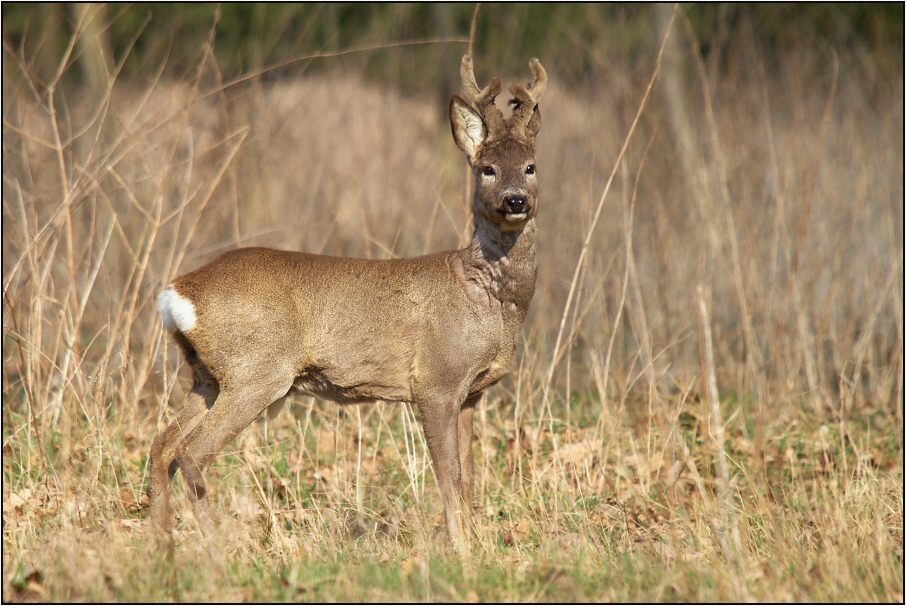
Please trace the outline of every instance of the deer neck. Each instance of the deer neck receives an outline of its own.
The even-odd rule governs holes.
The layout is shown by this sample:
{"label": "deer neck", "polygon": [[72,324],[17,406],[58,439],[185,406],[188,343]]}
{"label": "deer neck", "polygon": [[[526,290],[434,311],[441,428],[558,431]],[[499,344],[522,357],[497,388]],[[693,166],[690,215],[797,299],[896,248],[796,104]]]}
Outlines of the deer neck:
{"label": "deer neck", "polygon": [[460,251],[460,271],[453,270],[460,279],[470,299],[492,308],[501,307],[506,314],[516,314],[520,320],[524,320],[534,291],[536,274],[535,239],[536,229],[534,220],[529,220],[523,228],[515,231],[502,231],[500,226],[476,215],[473,222],[475,226],[470,244]]}

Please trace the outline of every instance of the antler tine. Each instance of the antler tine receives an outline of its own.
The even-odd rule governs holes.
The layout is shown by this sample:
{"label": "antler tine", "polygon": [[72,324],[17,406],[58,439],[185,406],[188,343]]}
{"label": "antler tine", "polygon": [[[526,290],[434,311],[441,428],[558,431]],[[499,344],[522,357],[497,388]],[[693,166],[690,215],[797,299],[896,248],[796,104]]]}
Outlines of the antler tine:
{"label": "antler tine", "polygon": [[548,80],[546,72],[538,59],[532,58],[528,64],[533,73],[533,81],[525,87],[515,82],[510,85],[509,90],[514,98],[509,102],[515,106],[511,120],[511,124],[519,124],[526,125],[531,118],[533,110],[540,100],[546,88]]}
{"label": "antler tine", "polygon": [[472,58],[468,55],[462,57],[461,66],[461,77],[463,86],[467,99],[472,102],[482,94],[478,87],[474,74]]}
{"label": "antler tine", "polygon": [[527,88],[531,93],[534,103],[537,104],[540,100],[545,91],[548,82],[548,78],[546,72],[540,62],[537,58],[532,58],[528,64],[533,74],[533,81],[529,84]]}
{"label": "antler tine", "polygon": [[479,89],[474,74],[472,58],[466,54],[462,59],[461,66],[461,75],[464,91],[469,101],[473,103],[488,127],[493,131],[503,126],[503,119],[501,111],[493,104],[501,89],[501,80],[495,77],[485,89]]}

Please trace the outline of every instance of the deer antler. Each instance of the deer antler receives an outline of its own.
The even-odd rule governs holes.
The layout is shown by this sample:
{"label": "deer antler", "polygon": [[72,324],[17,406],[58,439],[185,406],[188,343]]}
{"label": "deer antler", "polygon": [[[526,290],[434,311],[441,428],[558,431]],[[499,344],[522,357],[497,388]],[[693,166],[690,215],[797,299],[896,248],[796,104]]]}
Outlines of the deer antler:
{"label": "deer antler", "polygon": [[480,90],[475,79],[472,59],[468,54],[462,58],[461,67],[461,76],[464,90],[468,101],[474,104],[479,114],[484,121],[491,133],[496,133],[505,128],[505,125],[502,114],[495,104],[495,100],[501,90],[501,80],[495,77],[485,89]]}
{"label": "deer antler", "polygon": [[529,61],[529,66],[533,74],[533,80],[526,88],[515,82],[509,86],[509,91],[514,97],[509,103],[515,106],[508,124],[511,128],[518,124],[525,127],[528,123],[547,86],[548,78],[546,72],[538,59],[534,58]]}

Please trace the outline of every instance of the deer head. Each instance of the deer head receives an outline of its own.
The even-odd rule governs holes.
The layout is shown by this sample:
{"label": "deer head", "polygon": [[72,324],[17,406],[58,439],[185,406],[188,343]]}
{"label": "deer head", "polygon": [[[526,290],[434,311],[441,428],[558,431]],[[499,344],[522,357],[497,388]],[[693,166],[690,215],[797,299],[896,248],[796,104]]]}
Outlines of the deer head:
{"label": "deer head", "polygon": [[501,80],[495,77],[485,89],[479,89],[475,79],[471,57],[467,55],[462,58],[461,75],[465,93],[471,105],[455,94],[450,100],[450,116],[454,140],[468,158],[475,181],[473,211],[477,217],[498,225],[502,231],[514,231],[522,228],[537,212],[537,190],[534,140],[540,130],[541,122],[538,104],[547,84],[547,74],[537,58],[528,62],[533,75],[533,81],[526,87],[514,82],[508,88],[513,97],[509,103],[514,106],[512,115],[506,120],[494,103],[501,90]]}

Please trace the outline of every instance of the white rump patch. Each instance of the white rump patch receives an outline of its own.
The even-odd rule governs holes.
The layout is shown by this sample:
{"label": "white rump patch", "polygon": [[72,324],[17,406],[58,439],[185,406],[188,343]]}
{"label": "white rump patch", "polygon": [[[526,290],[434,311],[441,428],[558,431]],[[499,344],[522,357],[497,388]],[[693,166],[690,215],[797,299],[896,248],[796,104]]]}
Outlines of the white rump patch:
{"label": "white rump patch", "polygon": [[158,296],[158,310],[163,322],[164,328],[169,331],[177,330],[184,334],[193,329],[196,324],[195,306],[186,298],[177,293],[172,284]]}

